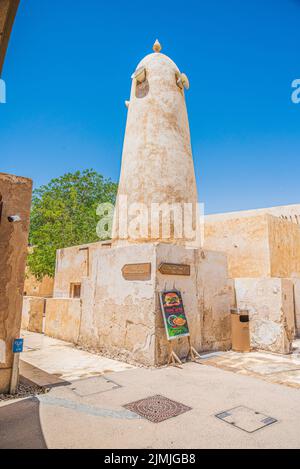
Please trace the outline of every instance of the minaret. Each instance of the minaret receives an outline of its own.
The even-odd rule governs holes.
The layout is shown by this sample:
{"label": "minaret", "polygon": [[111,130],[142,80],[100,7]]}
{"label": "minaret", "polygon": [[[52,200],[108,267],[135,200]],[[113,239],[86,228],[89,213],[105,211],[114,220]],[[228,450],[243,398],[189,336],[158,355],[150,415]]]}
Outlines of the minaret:
{"label": "minaret", "polygon": [[[170,58],[161,53],[162,48],[157,39],[153,47],[154,52],[143,59],[132,76],[132,84],[130,102],[126,101],[128,112],[123,151],[121,173],[113,229],[113,244],[118,245],[146,242],[165,242],[183,245],[192,244],[192,240],[184,234],[180,235],[180,223],[184,224],[184,218],[192,207],[195,215],[198,200],[190,138],[190,132],[184,90],[189,88],[189,83],[187,78]],[[165,218],[156,211],[160,208],[166,216],[167,206],[171,208],[171,226],[169,232],[165,225],[167,216]]]}

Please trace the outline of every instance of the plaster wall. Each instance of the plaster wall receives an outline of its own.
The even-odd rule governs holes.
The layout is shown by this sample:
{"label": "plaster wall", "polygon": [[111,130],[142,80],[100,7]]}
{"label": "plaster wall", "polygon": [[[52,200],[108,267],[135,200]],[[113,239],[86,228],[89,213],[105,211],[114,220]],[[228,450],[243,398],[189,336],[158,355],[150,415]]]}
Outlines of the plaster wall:
{"label": "plaster wall", "polygon": [[40,281],[36,279],[34,275],[32,275],[27,272],[26,274],[24,288],[24,295],[30,297],[40,297],[49,298],[53,296],[54,283],[54,279],[46,276]]}
{"label": "plaster wall", "polygon": [[[2,209],[0,225],[0,392],[7,392],[9,388],[13,356],[12,351],[12,343],[14,339],[19,337],[20,333],[22,306],[25,275],[25,267],[27,251],[30,209],[31,203],[32,181],[28,179],[0,173],[0,193],[2,197]],[[20,215],[21,222],[10,223],[7,218],[13,215]]]}
{"label": "plaster wall", "polygon": [[292,205],[280,206],[249,210],[239,211],[208,215],[204,218],[209,223],[214,223],[218,221],[225,221],[231,219],[235,219],[248,218],[254,216],[264,215],[267,214],[287,220],[300,225],[300,204],[290,204]]}
{"label": "plaster wall", "polygon": [[295,323],[296,333],[297,337],[300,337],[300,279],[295,279],[295,278],[291,280],[293,280],[294,287],[294,291],[295,311]]}
{"label": "plaster wall", "polygon": [[199,301],[199,309],[201,313],[201,326],[202,338],[201,351],[208,351],[229,350],[231,347],[231,325],[230,310],[234,301],[234,286],[232,282],[228,277],[228,266],[226,254],[220,252],[203,250],[204,251],[196,251],[198,269],[197,282]]}
{"label": "plaster wall", "polygon": [[228,272],[230,278],[245,277],[267,277],[271,275],[270,264],[270,253],[268,231],[268,220],[267,215],[259,215],[250,217],[228,219],[212,222],[206,220],[205,225],[205,240],[204,245],[205,249],[223,252],[227,254],[228,258]]}
{"label": "plaster wall", "polygon": [[295,331],[293,282],[291,280],[278,278],[263,278],[255,279],[249,278],[235,279],[237,307],[241,309],[249,309],[250,315],[250,333],[251,347],[276,353],[289,354],[292,350],[292,342],[294,338]]}
{"label": "plaster wall", "polygon": [[90,267],[93,261],[94,252],[100,249],[104,249],[110,246],[106,243],[98,242],[100,243],[93,243],[85,245],[71,247],[63,249],[57,251],[56,266],[53,297],[58,298],[70,298],[71,290],[71,283],[81,283],[82,278],[90,276]]}
{"label": "plaster wall", "polygon": [[268,216],[269,232],[270,257],[271,271],[271,276],[285,278],[283,277],[300,278],[300,225],[281,219],[276,218],[272,216]]}
{"label": "plaster wall", "polygon": [[[62,299],[48,299],[46,306],[46,335],[77,343],[86,348],[108,354],[115,357],[150,365],[167,363],[168,347],[159,301],[159,292],[166,289],[179,289],[182,293],[185,308],[189,323],[192,343],[197,350],[202,350],[204,342],[205,350],[226,349],[230,346],[230,307],[232,292],[227,279],[227,262],[225,254],[189,249],[164,243],[166,244],[140,244],[104,249],[99,246],[93,253],[89,277],[78,278],[82,285],[81,296],[81,314],[78,322],[79,313],[69,312],[73,307],[72,300]],[[142,280],[126,280],[122,273],[123,266],[130,264],[147,264],[151,264],[151,276]],[[191,276],[164,275],[159,272],[159,267],[163,263],[190,264]],[[174,348],[180,357],[185,357],[188,352],[187,338],[174,342]],[[75,255],[73,248],[69,253]]]}
{"label": "plaster wall", "polygon": [[[118,216],[115,219],[113,229],[113,239],[116,244],[167,242],[177,244],[189,244],[196,240],[187,240],[184,236],[179,239],[174,236],[174,222],[171,222],[171,234],[167,237],[162,237],[162,225],[160,220],[157,235],[152,233],[150,221],[153,204],[178,204],[182,210],[185,203],[196,204],[198,200],[191,146],[189,125],[184,92],[176,83],[176,75],[180,72],[175,63],[165,55],[160,53],[147,55],[136,68],[146,67],[146,80],[143,85],[145,91],[142,95],[137,92],[138,83],[133,78],[124,142],[121,173],[118,194],[116,216],[125,211],[120,198],[126,196],[129,213],[129,225],[131,221],[130,212],[138,203],[145,204],[149,217],[140,221],[137,231],[132,230],[128,235],[128,239],[123,240],[119,232]],[[137,216],[133,213],[132,218]],[[140,229],[142,223],[143,229]]]}
{"label": "plaster wall", "polygon": [[295,223],[267,214],[249,216],[248,217],[221,219],[218,221],[210,221],[205,223],[205,241],[204,246],[208,249],[224,252],[228,255],[229,278],[240,278],[279,277],[283,278],[300,277],[300,227]]}
{"label": "plaster wall", "polygon": [[76,299],[53,298],[49,299],[46,299],[46,309],[45,332],[46,335],[52,337],[69,342],[77,344],[78,342],[81,317],[81,299]]}
{"label": "plaster wall", "polygon": [[22,314],[22,321],[21,328],[28,331],[43,334],[43,321],[45,309],[45,298],[41,297],[24,297],[23,301]]}
{"label": "plaster wall", "polygon": [[[155,246],[144,244],[96,251],[93,257],[91,279],[84,279],[82,295],[83,307],[79,341],[81,345],[127,359],[133,359],[148,366],[154,363],[155,351],[155,317],[156,305],[155,288],[156,250]],[[125,264],[151,263],[151,279],[143,281],[128,281],[123,278],[122,269]]]}

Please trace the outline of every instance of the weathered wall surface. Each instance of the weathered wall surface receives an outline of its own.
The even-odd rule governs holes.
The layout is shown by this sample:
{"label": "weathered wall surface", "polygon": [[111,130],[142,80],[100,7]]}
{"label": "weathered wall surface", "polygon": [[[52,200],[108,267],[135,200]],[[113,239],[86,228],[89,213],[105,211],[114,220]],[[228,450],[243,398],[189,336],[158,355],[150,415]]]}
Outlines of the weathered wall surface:
{"label": "weathered wall surface", "polygon": [[162,224],[158,221],[158,233],[152,233],[150,219],[151,212],[154,203],[161,204],[178,204],[182,209],[184,203],[196,204],[198,200],[191,146],[189,125],[184,93],[176,83],[176,75],[180,71],[172,60],[162,53],[155,53],[147,56],[138,65],[137,70],[145,66],[146,72],[146,80],[144,84],[145,94],[138,94],[136,79],[133,80],[123,149],[122,164],[117,203],[117,209],[120,203],[120,211],[124,211],[121,201],[121,196],[127,196],[127,200],[129,212],[129,223],[138,214],[130,214],[130,208],[134,209],[134,204],[143,203],[148,211],[148,219],[144,218],[141,222],[144,233],[132,230],[128,235],[127,242],[120,240],[119,227],[116,218],[113,230],[113,238],[118,244],[139,243],[168,242],[176,244],[190,244],[193,240],[186,239],[184,235],[179,239],[174,236],[174,222],[172,226],[170,236],[162,237]]}
{"label": "weathered wall surface", "polygon": [[[191,276],[163,275],[157,270],[155,292],[156,306],[155,335],[156,351],[156,365],[166,364],[168,360],[168,346],[160,304],[159,297],[159,293],[165,290],[171,290],[176,289],[181,292],[186,315],[188,320],[192,343],[196,350],[201,350],[201,317],[199,307],[197,284],[197,268],[198,270],[196,250],[177,246],[164,244],[157,245],[156,258],[157,268],[163,263],[170,263],[190,265],[191,271]],[[185,358],[189,351],[187,338],[183,338],[178,340],[173,341],[173,347],[176,354],[181,358]]]}
{"label": "weathered wall surface", "polygon": [[249,309],[250,313],[250,332],[251,346],[255,349],[259,349],[279,353],[287,354],[291,352],[295,326],[294,321],[294,303],[293,282],[287,279],[273,278],[261,278],[259,279],[236,279],[235,282],[237,303],[237,307],[241,309]]}
{"label": "weathered wall surface", "polygon": [[205,223],[205,248],[226,253],[228,257],[229,275],[232,278],[240,278],[279,277],[283,278],[296,277],[300,277],[300,226],[287,220],[278,218],[268,214],[263,214],[258,216],[235,218],[230,218],[213,222],[211,221]]}
{"label": "weathered wall surface", "polygon": [[229,350],[231,347],[231,325],[230,310],[232,306],[234,294],[233,285],[228,279],[228,267],[227,258],[225,254],[217,252],[204,250],[202,251],[196,251],[198,272],[197,277],[197,284],[199,300],[199,308],[201,320],[201,330],[202,338],[201,351]]}
{"label": "weathered wall surface", "polygon": [[94,252],[100,249],[105,249],[110,246],[106,243],[98,242],[100,243],[94,243],[62,249],[57,251],[56,266],[54,288],[53,296],[56,298],[70,298],[70,285],[73,283],[81,283],[82,279],[90,275],[90,270],[93,260]]}
{"label": "weathered wall surface", "polygon": [[246,277],[266,277],[270,276],[270,259],[268,229],[268,219],[267,215],[258,215],[260,216],[245,217],[241,219],[237,218],[233,218],[217,221],[209,221],[206,218],[205,227],[205,240],[204,245],[205,249],[217,251],[226,253],[228,257],[228,265],[229,277],[233,278]]}
{"label": "weathered wall surface", "polygon": [[24,295],[30,297],[38,297],[51,298],[53,295],[54,283],[54,279],[46,276],[40,281],[35,278],[36,277],[32,275],[27,272],[25,278],[24,291]]}
{"label": "weathered wall surface", "polygon": [[214,223],[220,221],[225,221],[231,219],[239,219],[268,214],[277,217],[282,218],[297,224],[300,224],[300,204],[295,204],[291,205],[281,206],[274,207],[242,211],[222,213],[218,214],[208,215],[205,218],[208,223]]}
{"label": "weathered wall surface", "polygon": [[[0,392],[6,392],[9,387],[13,355],[12,352],[12,343],[13,339],[18,338],[20,333],[22,305],[25,274],[25,265],[27,253],[27,249],[32,187],[32,181],[28,179],[0,173],[0,193],[2,197],[2,210],[0,226],[0,337]],[[8,217],[17,214],[21,217],[21,222],[11,223],[8,221]]]}
{"label": "weathered wall surface", "polygon": [[46,310],[45,335],[76,344],[78,343],[80,325],[81,315],[81,299],[58,299],[53,298],[49,299],[46,299]]}
{"label": "weathered wall surface", "polygon": [[294,291],[295,311],[295,321],[296,333],[299,338],[300,336],[300,279],[292,279],[294,286]]}
{"label": "weathered wall surface", "polygon": [[[91,279],[86,279],[83,283],[82,299],[83,303],[82,319],[80,331],[80,344],[86,347],[109,353],[115,356],[138,361],[146,365],[154,364],[155,350],[155,309],[156,305],[155,290],[156,250],[154,245],[137,245],[106,250],[97,250],[93,257]],[[122,269],[125,264],[135,264],[137,263],[151,263],[152,267],[151,279],[144,281],[128,281],[123,278]]]}
{"label": "weathered wall surface", "polygon": [[28,331],[38,333],[43,333],[43,321],[45,309],[45,298],[33,297],[24,297],[23,301],[22,316],[22,321],[21,328]]}
{"label": "weathered wall surface", "polygon": [[[165,244],[143,244],[103,250],[100,246],[92,256],[90,276],[82,278],[82,311],[80,324],[66,311],[68,300],[47,300],[46,315],[46,334],[54,337],[77,342],[77,333],[79,332],[78,343],[84,347],[125,359],[139,362],[146,365],[162,364],[166,362],[168,349],[159,300],[159,292],[167,288],[178,288],[182,293],[184,304],[188,318],[192,342],[196,349],[200,351],[204,346],[205,350],[218,349],[227,349],[230,345],[230,307],[232,292],[227,280],[227,271],[226,256],[222,254],[196,250]],[[121,273],[125,264],[140,264],[151,263],[151,276],[144,280],[126,280]],[[160,263],[190,264],[191,276],[163,275],[158,270]],[[188,354],[188,341],[184,339],[174,344],[175,351],[183,358]],[[201,333],[202,322],[205,332]],[[66,332],[72,329],[72,333]]]}
{"label": "weathered wall surface", "polygon": [[296,224],[282,219],[276,218],[272,216],[268,216],[270,253],[271,273],[271,277],[291,278],[296,277],[300,278],[300,227]]}

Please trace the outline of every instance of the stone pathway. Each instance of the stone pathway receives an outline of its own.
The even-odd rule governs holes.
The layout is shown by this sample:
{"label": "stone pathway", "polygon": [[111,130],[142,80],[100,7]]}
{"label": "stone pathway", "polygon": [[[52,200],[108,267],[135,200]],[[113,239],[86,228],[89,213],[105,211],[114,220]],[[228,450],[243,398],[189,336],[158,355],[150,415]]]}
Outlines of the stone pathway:
{"label": "stone pathway", "polygon": [[[300,447],[300,390],[274,384],[286,373],[299,372],[293,367],[300,368],[300,360],[297,350],[292,357],[283,357],[270,354],[253,353],[244,355],[231,352],[220,355],[207,354],[202,364],[186,363],[182,368],[166,367],[158,369],[136,368],[126,364],[77,350],[73,345],[34,334],[24,333],[26,351],[22,355],[23,374],[34,382],[53,383],[47,394],[7,403],[0,403],[0,448],[94,448],[119,449],[142,448],[146,449],[157,448],[181,449],[188,448],[291,448]],[[186,412],[176,412],[160,423],[154,422],[133,411],[132,405],[142,401],[146,403],[159,396],[157,401],[172,402],[179,408],[184,408]],[[172,408],[164,404],[162,411],[170,414]],[[145,403],[142,410],[148,410]],[[233,418],[236,425],[231,424]]]}
{"label": "stone pathway", "polygon": [[270,382],[296,388],[300,388],[300,338],[294,342],[294,351],[292,355],[280,355],[264,352],[240,353],[231,351],[218,355],[210,357],[202,361],[205,365],[212,366],[243,375],[253,376],[260,379]]}
{"label": "stone pathway", "polygon": [[124,363],[77,349],[74,345],[63,341],[44,336],[44,335],[23,331],[22,336],[24,339],[24,351],[21,356],[20,369],[21,375],[41,386],[52,385],[57,385],[102,375],[107,373],[124,371],[135,368],[131,365]]}

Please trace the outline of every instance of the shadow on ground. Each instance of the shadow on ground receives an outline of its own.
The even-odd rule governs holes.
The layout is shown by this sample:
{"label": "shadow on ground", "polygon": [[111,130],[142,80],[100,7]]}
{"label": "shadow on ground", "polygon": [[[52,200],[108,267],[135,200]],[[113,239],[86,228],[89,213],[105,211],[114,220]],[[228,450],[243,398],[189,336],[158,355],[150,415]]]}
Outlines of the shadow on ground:
{"label": "shadow on ground", "polygon": [[40,404],[38,398],[32,398],[10,404],[0,408],[0,449],[47,449],[47,448],[40,422],[39,409]]}

